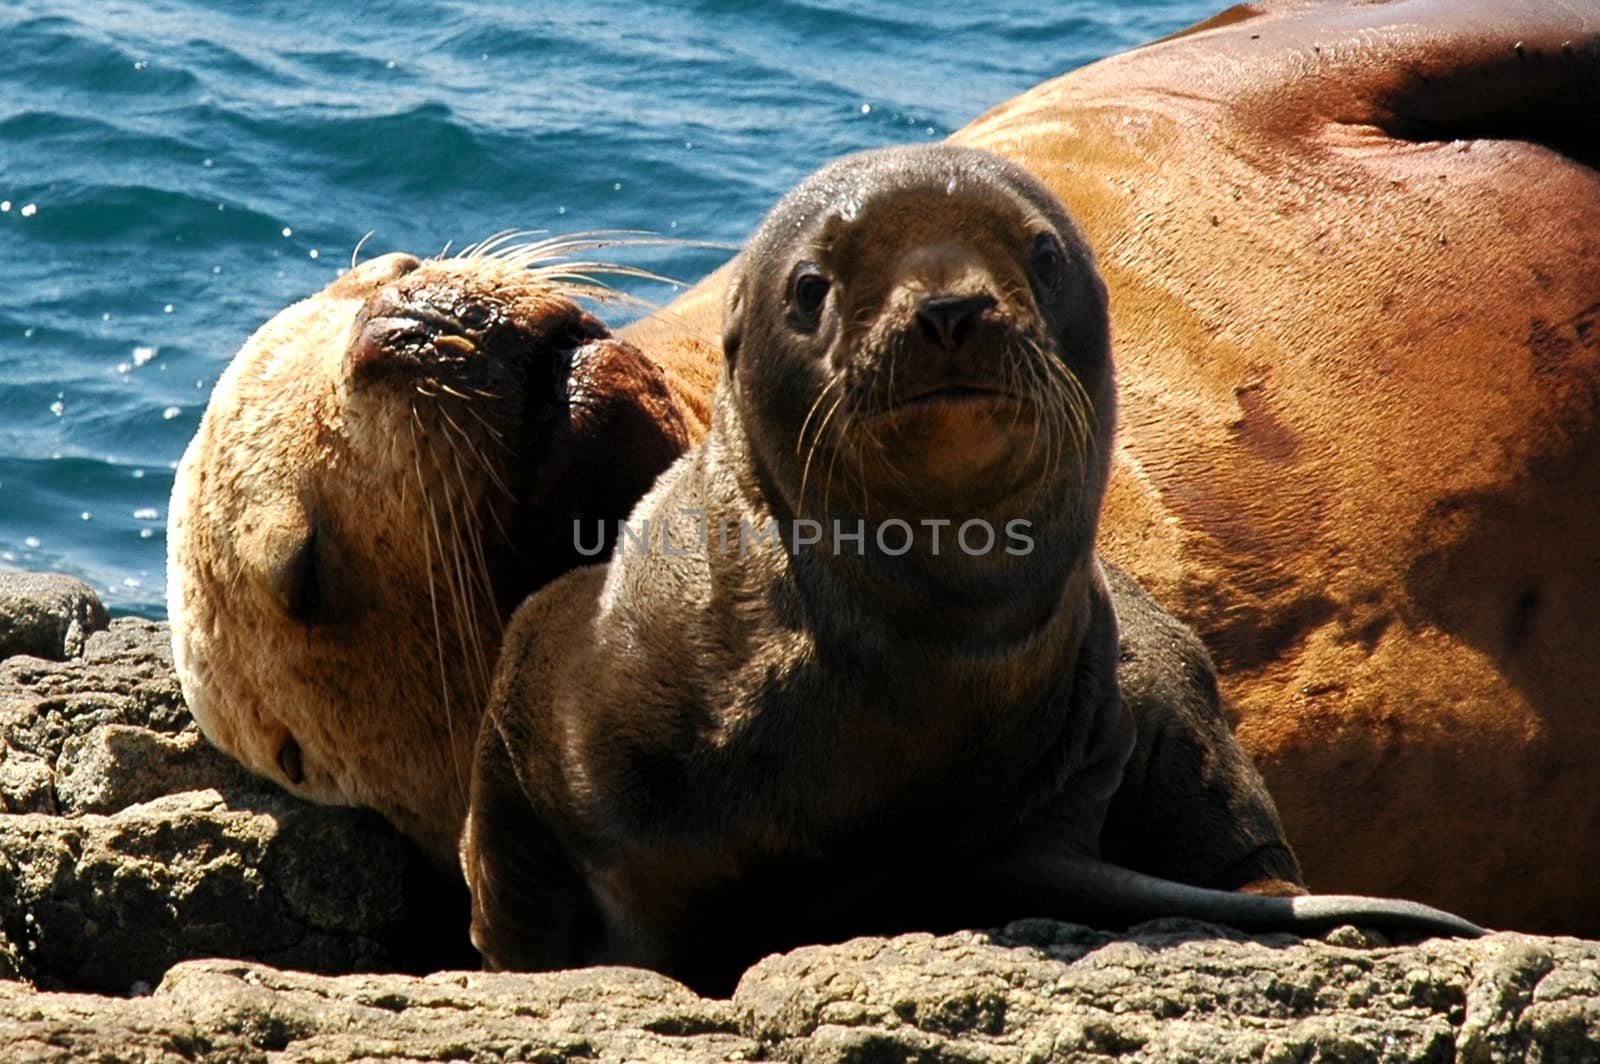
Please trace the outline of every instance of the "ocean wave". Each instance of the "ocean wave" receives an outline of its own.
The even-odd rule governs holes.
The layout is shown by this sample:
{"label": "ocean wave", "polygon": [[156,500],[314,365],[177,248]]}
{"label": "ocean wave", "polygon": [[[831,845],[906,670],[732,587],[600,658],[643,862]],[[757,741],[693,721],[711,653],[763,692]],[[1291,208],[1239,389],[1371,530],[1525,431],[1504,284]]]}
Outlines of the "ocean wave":
{"label": "ocean wave", "polygon": [[[243,339],[281,307],[326,285],[365,238],[364,257],[398,249],[426,255],[506,229],[642,228],[687,241],[680,245],[608,249],[607,255],[692,282],[730,254],[695,242],[741,242],[768,206],[806,172],[832,156],[868,146],[939,138],[999,101],[1087,59],[1175,29],[1213,12],[1198,0],[1042,6],[1022,0],[953,8],[886,0],[867,8],[840,0],[783,0],[757,5],[718,0],[534,6],[505,0],[350,7],[291,0],[222,7],[183,0],[44,1],[0,10],[7,60],[0,79],[0,425],[0,566],[54,567],[88,577],[116,610],[161,615],[164,577],[160,521],[174,463],[199,419],[208,390]],[[626,290],[663,302],[673,290],[628,280]],[[601,315],[617,323],[628,315],[606,306]]]}

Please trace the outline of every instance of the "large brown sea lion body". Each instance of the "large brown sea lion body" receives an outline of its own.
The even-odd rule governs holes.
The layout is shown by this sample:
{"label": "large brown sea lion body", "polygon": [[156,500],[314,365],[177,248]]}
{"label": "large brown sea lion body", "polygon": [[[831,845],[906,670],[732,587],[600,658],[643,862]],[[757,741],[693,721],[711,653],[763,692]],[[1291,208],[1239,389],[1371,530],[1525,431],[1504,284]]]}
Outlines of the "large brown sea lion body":
{"label": "large brown sea lion body", "polygon": [[220,380],[176,476],[169,533],[169,597],[176,663],[188,705],[212,742],[305,798],[376,807],[443,864],[454,868],[473,745],[505,618],[527,592],[584,560],[570,535],[572,519],[618,519],[687,443],[687,430],[661,370],[571,301],[588,290],[524,268],[556,245],[500,244],[462,257],[427,261],[394,253],[355,267],[317,295],[283,311],[251,337]]}
{"label": "large brown sea lion body", "polygon": [[[1600,935],[1592,878],[1600,856],[1600,430],[1600,10],[1593,5],[1405,0],[1399,2],[1234,8],[1196,31],[1088,66],[997,107],[951,139],[1018,160],[1061,197],[1090,234],[1110,291],[1125,417],[1102,525],[1101,548],[1201,633],[1239,710],[1238,735],[1265,775],[1313,886],[1416,896],[1496,926]],[[713,358],[722,271],[654,320],[623,332],[657,355]]]}
{"label": "large brown sea lion body", "polygon": [[[1105,850],[1147,851],[1189,880],[1233,886],[1298,876],[1263,788],[1247,769],[1237,790],[1216,786],[1216,767],[1246,764],[1230,734],[1162,736],[1206,747],[1205,771],[1181,772],[1165,751],[1133,779],[1125,771],[1148,719],[1135,718],[1120,695],[1117,611],[1092,546],[1109,463],[1115,405],[1104,289],[1082,234],[1054,198],[1022,169],[986,152],[936,146],[863,153],[828,166],[788,194],[757,230],[732,286],[712,428],[701,446],[666,472],[630,517],[645,549],[620,547],[608,566],[571,573],[535,594],[512,619],[481,737],[462,859],[473,895],[473,939],[493,967],[552,968],[592,962],[654,966],[704,990],[728,989],[747,964],[771,950],[858,934],[993,924],[1025,915],[1184,914],[1259,921],[1374,917],[1381,905],[1230,895],[1147,881],[1099,863]],[[1463,923],[1399,906],[1391,915],[1468,933]],[[1124,839],[1106,835],[1112,807],[1124,809]]]}
{"label": "large brown sea lion body", "polygon": [[[1313,885],[1412,894],[1500,926],[1599,934],[1590,876],[1600,859],[1600,731],[1592,694],[1600,687],[1596,421],[1600,414],[1600,186],[1594,172],[1597,14],[1581,4],[1407,0],[1233,8],[1197,31],[1088,66],[999,107],[953,138],[1020,160],[1067,202],[1096,245],[1111,297],[1126,412],[1101,528],[1101,547],[1203,633],[1240,712],[1239,736],[1265,772]],[[213,437],[253,442],[256,471],[189,491],[204,463],[186,460],[172,510],[171,610],[190,694],[220,745],[311,797],[417,809],[438,853],[463,808],[455,758],[419,750],[461,744],[454,707],[473,701],[498,640],[496,624],[433,609],[432,508],[376,506],[394,532],[352,516],[344,566],[405,583],[358,625],[305,627],[273,587],[311,525],[296,516],[305,469],[330,499],[389,498],[414,464],[404,445],[326,467],[308,426],[340,424],[330,410],[351,323],[367,295],[328,291],[340,304],[297,308],[251,343],[253,365],[309,366],[306,386],[220,387]],[[675,408],[659,415],[667,435],[703,432],[719,355],[724,269],[658,315],[621,333],[660,366],[634,375],[650,394],[665,381]],[[623,513],[654,471],[620,438],[580,478]],[[296,761],[296,728],[339,757],[341,785]],[[547,506],[541,541],[576,514]],[[408,544],[406,563],[383,563],[396,542]],[[511,608],[523,584],[497,593]]]}

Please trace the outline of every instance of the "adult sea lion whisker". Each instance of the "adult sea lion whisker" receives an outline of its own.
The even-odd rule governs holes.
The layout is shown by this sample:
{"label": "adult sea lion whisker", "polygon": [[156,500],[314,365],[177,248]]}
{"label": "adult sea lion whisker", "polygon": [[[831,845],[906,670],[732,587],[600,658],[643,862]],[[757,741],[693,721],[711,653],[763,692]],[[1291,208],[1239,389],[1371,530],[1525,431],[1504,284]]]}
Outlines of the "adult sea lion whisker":
{"label": "adult sea lion whisker", "polygon": [[[454,750],[454,717],[442,619],[440,614],[433,558],[435,545],[442,563],[444,550],[435,507],[427,488],[427,482],[422,470],[420,441],[416,432],[421,418],[413,405],[411,409],[412,418],[408,423],[411,430],[413,466],[419,491],[430,522],[423,527],[424,568],[437,656],[441,716],[452,750]],[[458,788],[462,785],[457,774],[456,784]]]}
{"label": "adult sea lion whisker", "polygon": [[[464,569],[465,561],[461,534],[457,519],[454,492],[447,483],[443,487],[451,544],[439,543],[450,609],[454,619],[454,631],[458,652],[469,664],[466,711],[470,713],[481,695],[475,689],[475,673],[470,670],[470,664],[475,658],[482,669],[481,648],[474,654],[477,631],[473,616],[471,588],[467,584]],[[458,714],[447,713],[445,720],[450,762],[457,792],[465,802],[468,790],[466,777],[456,756]]]}
{"label": "adult sea lion whisker", "polygon": [[616,231],[615,235],[608,236],[603,232],[570,234],[566,236],[496,249],[491,257],[516,265],[528,265],[582,251],[612,248],[646,248],[653,247],[692,248],[735,252],[737,248],[723,243],[670,237],[642,231],[630,236],[628,231]]}
{"label": "adult sea lion whisker", "polygon": [[546,265],[529,267],[530,271],[542,280],[574,281],[604,287],[608,286],[592,277],[590,272],[649,281],[679,288],[687,287],[686,283],[644,268],[595,260],[570,261],[563,260]]}
{"label": "adult sea lion whisker", "polygon": [[535,229],[517,229],[513,228],[499,231],[479,241],[464,246],[457,254],[456,258],[492,258],[497,249],[516,241],[529,237],[545,235],[548,231]]}
{"label": "adult sea lion whisker", "polygon": [[350,260],[350,269],[355,269],[357,265],[360,252],[364,246],[374,234],[376,230],[367,230],[357,242],[353,248]]}
{"label": "adult sea lion whisker", "polygon": [[[518,453],[505,439],[500,429],[493,425],[471,404],[464,409],[481,427],[489,441],[506,453],[513,455]],[[490,476],[493,483],[508,496],[512,494],[494,469],[494,464],[484,460],[482,464]],[[474,390],[474,394],[477,398],[493,401],[496,397],[491,393]]]}
{"label": "adult sea lion whisker", "polygon": [[[452,450],[458,457],[458,448],[464,446],[472,456],[478,467],[494,487],[507,499],[514,499],[515,495],[494,467],[475,446],[460,426],[446,418],[446,438]],[[498,507],[487,503],[486,508],[502,542],[511,543],[511,536],[501,519]],[[461,471],[458,460],[457,471],[464,492],[469,498],[472,494],[465,483],[465,478],[460,476]],[[482,536],[474,536],[475,541],[481,542]]]}
{"label": "adult sea lion whisker", "polygon": [[[477,669],[469,678],[475,708],[480,707],[487,694],[488,677],[493,667],[485,651],[478,623],[480,595],[483,608],[492,607],[494,596],[475,563],[481,557],[483,538],[464,511],[458,524],[455,501],[453,497],[449,503],[450,524],[455,548],[452,559],[462,600],[461,619],[464,643],[470,650],[470,660],[476,663]],[[472,497],[462,465],[460,450],[452,440],[451,455],[465,511],[465,501]]]}

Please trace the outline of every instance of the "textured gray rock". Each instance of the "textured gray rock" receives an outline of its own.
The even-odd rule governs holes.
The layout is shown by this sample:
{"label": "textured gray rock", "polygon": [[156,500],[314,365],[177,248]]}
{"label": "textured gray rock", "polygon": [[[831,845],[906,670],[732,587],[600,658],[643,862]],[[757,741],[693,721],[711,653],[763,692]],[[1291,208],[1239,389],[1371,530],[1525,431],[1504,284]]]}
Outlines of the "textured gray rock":
{"label": "textured gray rock", "polygon": [[866,940],[831,949],[805,949],[764,961],[746,975],[735,996],[743,1030],[786,1059],[859,1060],[888,1044],[897,1060],[910,1050],[935,1060],[1089,1059],[1103,1056],[1152,1061],[1451,1061],[1594,1060],[1600,1053],[1600,943],[1501,935],[1480,942],[1432,941],[1408,948],[1349,948],[1286,936],[1250,938],[1186,921],[1151,922],[1122,938],[1046,921],[1026,921],[997,934]]}
{"label": "textured gray rock", "polygon": [[768,958],[746,973],[731,1001],[706,1001],[661,976],[622,968],[523,976],[440,970],[472,964],[459,889],[371,812],[310,806],[251,776],[206,745],[184,707],[171,665],[166,626],[122,618],[82,641],[81,656],[58,662],[20,654],[0,662],[0,1061],[699,1061],[757,1059],[828,1062],[915,1061],[1062,1061],[1463,1062],[1600,1060],[1600,943],[1502,934],[1477,942],[1434,941],[1402,948],[1347,927],[1320,941],[1239,934],[1187,921],[1159,921],[1118,936],[1049,921],[1021,921],[999,932],[861,940]]}
{"label": "textured gray rock", "polygon": [[80,580],[66,575],[0,571],[0,660],[20,653],[53,660],[61,660],[81,655],[89,635],[108,626],[108,616],[96,593]]}
{"label": "textured gray rock", "polygon": [[[0,850],[8,857],[9,874],[0,873],[4,929],[22,948],[26,973],[53,985],[118,992],[158,980],[175,961],[198,956],[248,956],[287,966],[324,971],[371,971],[405,964],[399,948],[421,914],[413,911],[407,887],[426,869],[408,868],[409,850],[374,814],[340,811],[340,816],[284,798],[256,797],[243,807],[214,789],[171,795],[106,816],[61,817],[38,814],[0,817]],[[458,910],[448,929],[459,936],[464,928]]]}
{"label": "textured gray rock", "polygon": [[179,965],[149,997],[125,1000],[42,993],[0,983],[0,1046],[11,1047],[7,1060],[52,1061],[103,1059],[146,1061],[520,1061],[603,1060],[720,1061],[751,1056],[756,1045],[738,1034],[733,1010],[726,1003],[701,1000],[671,980],[638,970],[602,969],[541,975],[443,973],[421,978],[393,976],[318,977],[231,962],[208,961]]}
{"label": "textured gray rock", "polygon": [[47,987],[123,992],[138,984],[153,985],[178,960],[206,956],[245,957],[316,971],[426,970],[473,959],[464,937],[464,893],[373,812],[308,805],[248,773],[206,743],[185,708],[171,664],[167,626],[123,618],[87,639],[80,658],[57,662],[16,655],[0,663],[0,977],[21,977]]}
{"label": "textured gray rock", "polygon": [[666,978],[630,969],[599,969],[543,975],[483,974],[317,976],[228,961],[189,962],[173,968],[150,996],[118,1000],[42,992],[18,983],[0,985],[0,1046],[12,1046],[10,1060],[271,1061],[597,1060],[692,1061],[767,1059],[814,1062],[1213,1061],[1592,1062],[1600,1050],[1600,944],[1507,934],[1476,942],[1436,942],[1409,948],[1354,948],[1294,939],[1246,939],[1197,924],[1160,921],[1119,937],[1046,921],[1027,921],[992,935],[906,936],[803,949],[763,961],[745,975],[731,1002],[702,1000]]}

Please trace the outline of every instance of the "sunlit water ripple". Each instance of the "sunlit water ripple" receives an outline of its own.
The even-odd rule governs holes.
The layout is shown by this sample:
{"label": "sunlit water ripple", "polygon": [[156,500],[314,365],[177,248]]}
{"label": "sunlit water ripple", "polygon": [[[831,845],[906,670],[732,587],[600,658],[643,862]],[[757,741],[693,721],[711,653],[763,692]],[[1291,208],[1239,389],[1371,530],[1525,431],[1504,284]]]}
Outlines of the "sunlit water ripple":
{"label": "sunlit water ripple", "polygon": [[[363,256],[400,248],[425,254],[505,229],[649,229],[689,240],[738,244],[780,193],[824,160],[859,148],[942,137],[989,107],[1046,78],[1202,19],[1215,8],[1192,0],[1054,5],[1020,1],[944,8],[909,2],[718,2],[568,4],[420,3],[365,5],[360,13],[285,0],[216,11],[197,3],[0,4],[0,85],[0,567],[67,571],[90,581],[116,613],[164,616],[164,526],[173,468],[226,361],[249,333],[281,307],[325,285],[369,232]],[[727,251],[678,246],[630,251],[628,262],[692,281],[718,264]],[[640,284],[633,291],[663,302],[671,289]]]}

